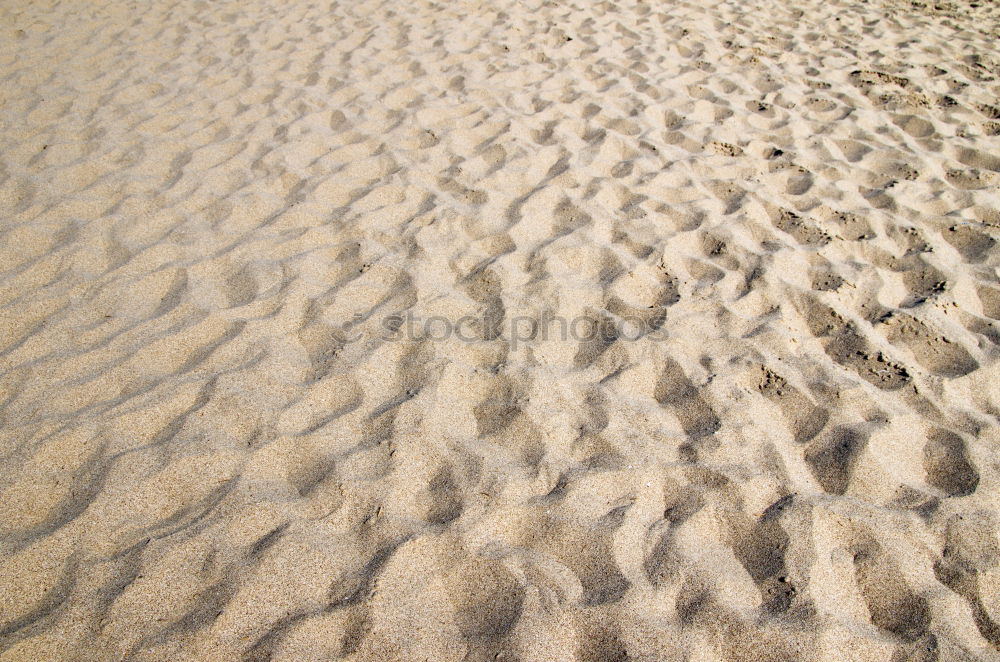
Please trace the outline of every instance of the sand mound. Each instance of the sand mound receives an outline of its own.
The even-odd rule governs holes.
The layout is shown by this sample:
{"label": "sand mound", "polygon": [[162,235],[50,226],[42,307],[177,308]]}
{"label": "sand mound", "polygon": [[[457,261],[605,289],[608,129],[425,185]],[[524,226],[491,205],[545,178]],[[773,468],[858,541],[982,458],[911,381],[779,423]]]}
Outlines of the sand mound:
{"label": "sand mound", "polygon": [[9,0],[0,11],[0,660],[163,660],[880,661],[987,660],[1000,658],[1000,347],[1000,7],[996,3],[877,0],[540,2],[33,2]]}

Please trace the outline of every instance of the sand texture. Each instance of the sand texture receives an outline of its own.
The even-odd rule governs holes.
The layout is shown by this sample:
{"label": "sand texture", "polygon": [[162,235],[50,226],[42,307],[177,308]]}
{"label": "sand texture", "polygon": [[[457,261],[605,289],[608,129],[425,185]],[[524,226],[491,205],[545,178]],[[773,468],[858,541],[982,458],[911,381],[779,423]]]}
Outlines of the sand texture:
{"label": "sand texture", "polygon": [[729,662],[942,662],[1000,660],[1000,6],[995,0],[688,0],[427,2],[0,0],[0,661],[74,661]]}

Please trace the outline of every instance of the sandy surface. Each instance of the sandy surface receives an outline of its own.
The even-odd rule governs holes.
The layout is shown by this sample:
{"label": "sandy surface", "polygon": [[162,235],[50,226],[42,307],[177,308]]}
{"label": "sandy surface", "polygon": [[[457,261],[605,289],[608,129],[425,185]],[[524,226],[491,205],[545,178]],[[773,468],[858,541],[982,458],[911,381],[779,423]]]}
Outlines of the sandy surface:
{"label": "sandy surface", "polygon": [[1000,6],[993,2],[854,0],[599,2],[31,2],[3,0],[0,20],[0,660],[736,661],[956,661],[1000,658],[1000,248]]}

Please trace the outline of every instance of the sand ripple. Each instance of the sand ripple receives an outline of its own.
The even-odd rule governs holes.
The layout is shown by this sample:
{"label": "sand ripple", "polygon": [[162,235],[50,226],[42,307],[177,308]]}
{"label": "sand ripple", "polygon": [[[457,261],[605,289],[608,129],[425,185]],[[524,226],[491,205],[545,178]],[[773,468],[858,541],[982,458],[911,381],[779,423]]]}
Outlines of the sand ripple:
{"label": "sand ripple", "polygon": [[[994,660],[1000,658],[1000,455],[1000,57],[1000,8],[989,0],[751,0],[580,2],[230,2],[10,2],[0,17],[0,660],[634,660],[911,661]],[[544,319],[573,321],[585,337],[549,335]],[[421,324],[463,322],[461,338]]]}

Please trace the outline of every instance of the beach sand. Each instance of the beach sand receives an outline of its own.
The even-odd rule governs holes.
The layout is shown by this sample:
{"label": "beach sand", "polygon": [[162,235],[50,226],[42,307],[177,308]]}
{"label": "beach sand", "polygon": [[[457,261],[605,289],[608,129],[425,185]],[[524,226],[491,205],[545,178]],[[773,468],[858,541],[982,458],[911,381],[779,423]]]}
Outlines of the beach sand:
{"label": "beach sand", "polygon": [[920,662],[1000,659],[1000,38],[1000,5],[990,0],[747,0],[583,2],[46,1],[4,0],[0,19],[0,661],[225,660]]}

